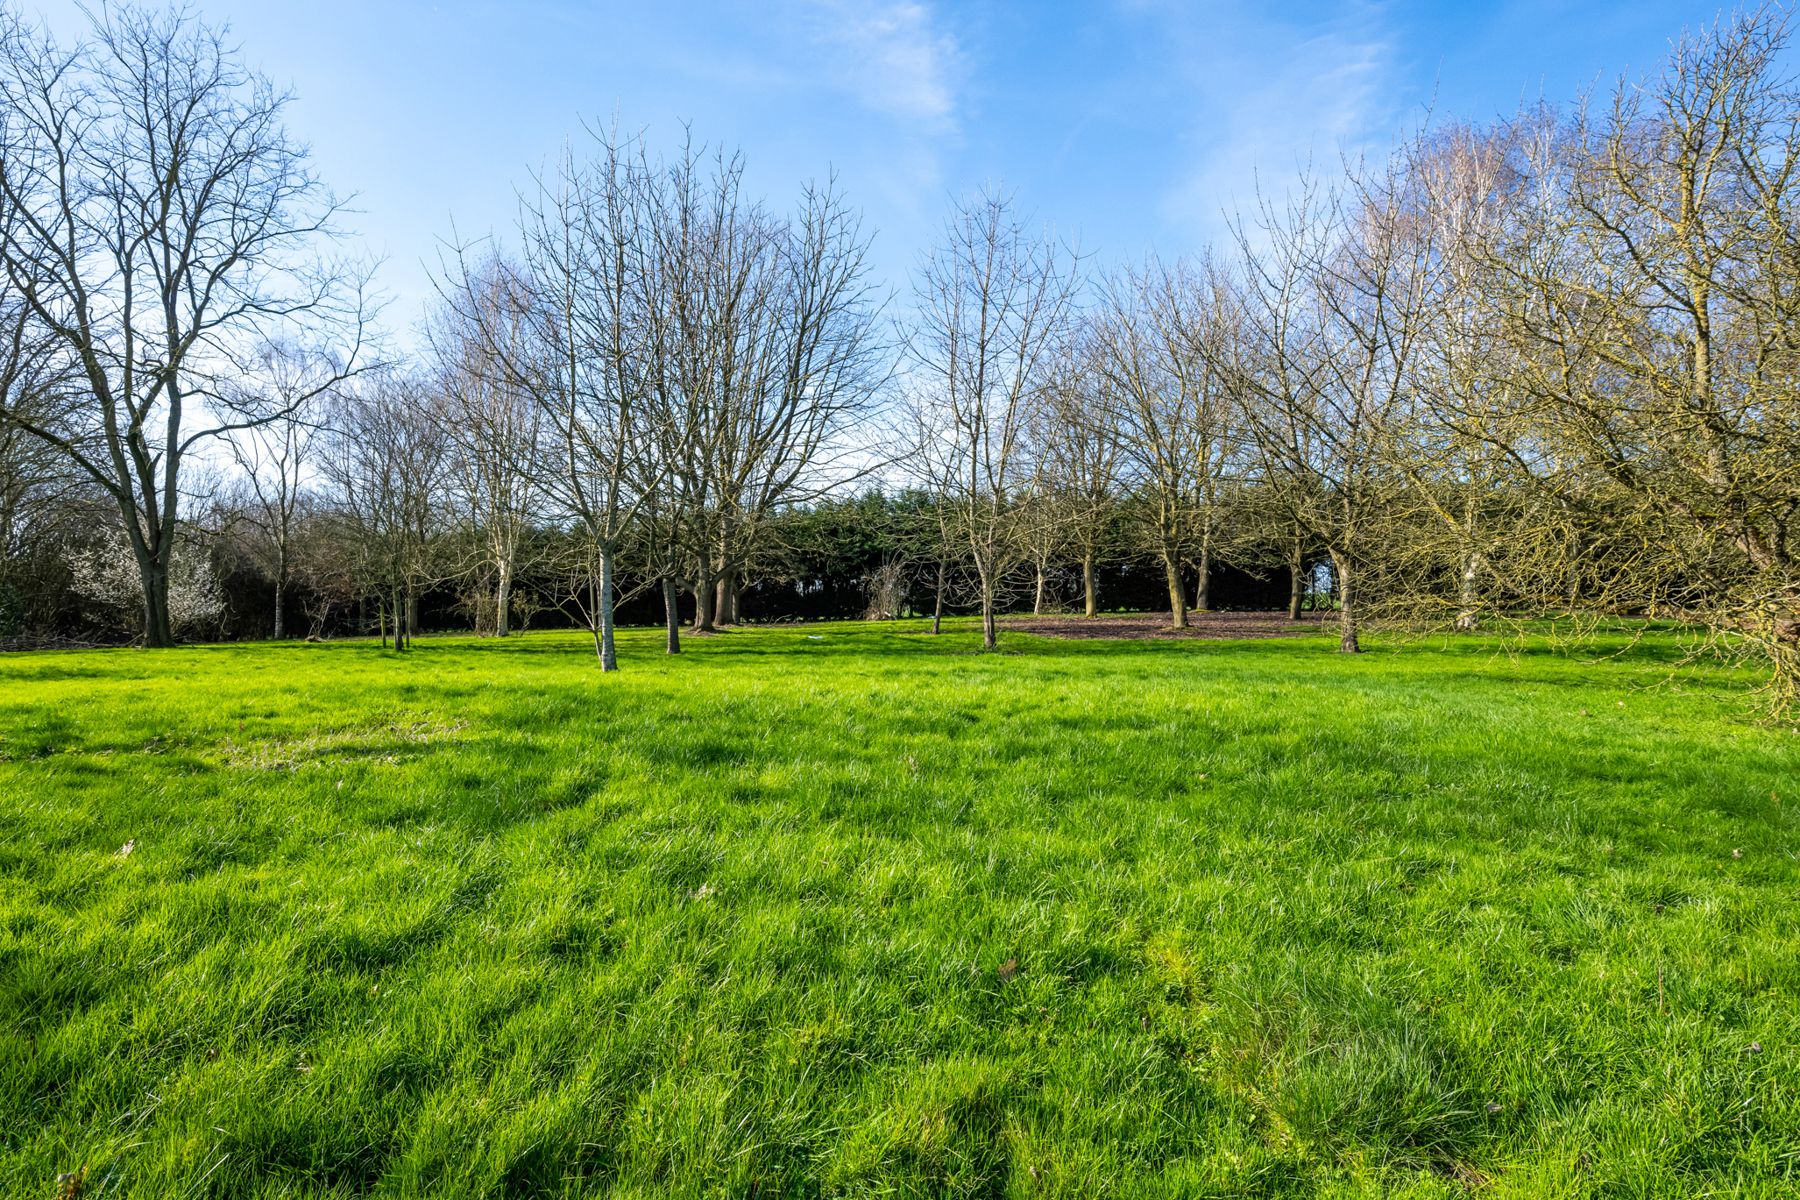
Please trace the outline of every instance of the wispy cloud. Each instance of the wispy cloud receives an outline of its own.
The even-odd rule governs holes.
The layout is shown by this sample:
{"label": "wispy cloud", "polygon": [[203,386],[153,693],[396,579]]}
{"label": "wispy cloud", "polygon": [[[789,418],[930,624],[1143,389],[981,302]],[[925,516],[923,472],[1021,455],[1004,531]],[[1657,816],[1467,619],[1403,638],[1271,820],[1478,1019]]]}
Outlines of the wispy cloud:
{"label": "wispy cloud", "polygon": [[862,106],[915,124],[923,133],[946,134],[956,131],[956,85],[961,61],[958,45],[927,4],[916,0],[803,0],[803,12],[822,67],[833,86],[854,96]]}
{"label": "wispy cloud", "polygon": [[1395,43],[1379,3],[1352,2],[1315,21],[1279,20],[1260,15],[1253,4],[1235,4],[1210,11],[1202,25],[1185,5],[1133,4],[1138,12],[1152,11],[1169,37],[1169,46],[1192,101],[1181,170],[1160,199],[1165,221],[1216,237],[1224,233],[1226,211],[1253,206],[1258,190],[1274,199],[1284,194],[1308,167],[1325,176],[1336,174],[1343,155],[1353,157],[1385,141],[1396,118]]}

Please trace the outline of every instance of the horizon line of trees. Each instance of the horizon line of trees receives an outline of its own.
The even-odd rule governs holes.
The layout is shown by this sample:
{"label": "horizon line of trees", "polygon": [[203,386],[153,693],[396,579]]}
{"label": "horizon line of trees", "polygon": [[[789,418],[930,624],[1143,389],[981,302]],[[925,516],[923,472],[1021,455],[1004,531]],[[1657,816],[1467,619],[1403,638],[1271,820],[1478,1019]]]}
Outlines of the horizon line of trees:
{"label": "horizon line of trees", "polygon": [[[868,276],[868,235],[834,182],[804,190],[786,213],[747,196],[741,157],[689,144],[662,158],[639,137],[590,128],[525,187],[507,239],[446,249],[421,354],[404,363],[371,351],[365,268],[331,255],[338,207],[280,126],[285,100],[194,17],[121,7],[95,13],[91,38],[67,50],[0,6],[0,634],[53,627],[80,596],[155,647],[224,617],[220,571],[266,584],[274,637],[355,618],[403,650],[426,597],[453,594],[474,627],[506,637],[534,612],[559,612],[590,630],[599,667],[614,670],[620,605],[660,604],[668,640],[742,621],[747,591],[857,579],[867,613],[975,611],[990,649],[1008,607],[1101,609],[1108,572],[1158,570],[1172,625],[1216,604],[1216,578],[1284,580],[1289,607],[1325,592],[1346,653],[1372,620],[1472,630],[1497,619],[1649,614],[1685,621],[1771,669],[1778,704],[1800,697],[1800,357],[1800,96],[1788,71],[1789,17],[1768,5],[1680,38],[1662,72],[1564,113],[1544,105],[1492,124],[1442,124],[1238,215],[1226,244],[1186,257],[1100,270],[1022,219],[1009,196],[989,191],[956,206],[900,304],[885,303]],[[838,530],[835,557],[800,548],[826,525]]]}

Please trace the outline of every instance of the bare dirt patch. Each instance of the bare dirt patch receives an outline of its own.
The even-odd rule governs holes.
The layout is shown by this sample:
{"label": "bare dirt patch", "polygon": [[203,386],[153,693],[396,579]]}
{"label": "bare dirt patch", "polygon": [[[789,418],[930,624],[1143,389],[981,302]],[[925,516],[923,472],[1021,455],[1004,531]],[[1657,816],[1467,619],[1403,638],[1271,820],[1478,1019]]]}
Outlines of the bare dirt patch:
{"label": "bare dirt patch", "polygon": [[1246,639],[1302,636],[1318,633],[1323,626],[1320,614],[1306,613],[1299,622],[1291,621],[1285,612],[1206,612],[1189,614],[1189,626],[1184,629],[1171,629],[1171,613],[1164,613],[1102,614],[1091,618],[1075,615],[1015,618],[1006,621],[1007,628],[1039,635],[1064,638],[1136,640],[1157,639],[1198,639],[1205,640]]}

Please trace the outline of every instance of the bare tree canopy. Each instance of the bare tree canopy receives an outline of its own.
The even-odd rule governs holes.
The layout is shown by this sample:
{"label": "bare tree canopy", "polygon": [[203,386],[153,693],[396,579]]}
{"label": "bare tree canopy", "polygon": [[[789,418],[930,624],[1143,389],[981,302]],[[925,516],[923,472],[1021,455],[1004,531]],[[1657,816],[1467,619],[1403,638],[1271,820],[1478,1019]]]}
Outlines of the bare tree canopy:
{"label": "bare tree canopy", "polygon": [[[517,263],[478,262],[459,249],[446,273],[438,355],[454,365],[449,378],[476,379],[537,406],[542,431],[499,458],[529,464],[532,481],[556,514],[580,529],[588,545],[575,559],[586,579],[571,595],[585,606],[602,670],[618,666],[613,632],[618,558],[633,538],[656,545],[656,578],[668,589],[685,573],[695,594],[699,629],[734,621],[737,580],[764,540],[765,525],[782,507],[815,499],[860,470],[858,435],[884,380],[880,349],[873,336],[876,309],[864,277],[865,244],[854,214],[831,189],[805,189],[797,218],[782,220],[744,197],[742,159],[688,147],[672,162],[654,160],[640,139],[594,134],[588,159],[569,148],[521,201]],[[479,435],[492,450],[499,430]]]}
{"label": "bare tree canopy", "polygon": [[962,205],[946,225],[942,243],[922,266],[915,281],[915,318],[906,343],[922,458],[928,463],[927,478],[945,493],[949,532],[965,544],[978,582],[985,648],[997,646],[996,613],[1007,575],[1020,558],[1026,509],[1021,503],[1029,459],[1026,447],[1036,408],[1047,401],[1050,375],[1061,342],[1068,336],[1077,280],[1070,256],[1050,238],[1033,238],[1023,227],[1006,196],[989,193]]}
{"label": "bare tree canopy", "polygon": [[[338,204],[310,172],[307,153],[282,127],[287,98],[243,64],[218,30],[184,13],[123,7],[94,9],[87,39],[65,48],[11,13],[0,13],[0,268],[25,317],[22,334],[48,358],[61,402],[45,407],[8,406],[6,420],[62,454],[115,502],[142,578],[147,644],[169,644],[168,571],[180,518],[182,463],[206,440],[285,416],[358,367],[365,314],[360,275],[318,253],[333,233]],[[309,344],[321,359],[335,364],[309,393],[279,400],[237,382],[255,369],[261,347],[278,338]]]}

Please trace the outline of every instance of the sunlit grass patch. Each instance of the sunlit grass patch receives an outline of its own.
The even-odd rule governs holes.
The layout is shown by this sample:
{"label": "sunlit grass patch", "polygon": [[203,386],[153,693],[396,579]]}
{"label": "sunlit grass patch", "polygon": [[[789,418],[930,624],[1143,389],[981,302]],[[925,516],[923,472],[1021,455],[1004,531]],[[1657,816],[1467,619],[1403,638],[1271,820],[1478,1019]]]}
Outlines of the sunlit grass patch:
{"label": "sunlit grass patch", "polygon": [[1385,646],[1345,659],[1324,639],[1249,642],[1067,642],[1007,635],[1008,656],[973,655],[974,635],[903,624],[730,632],[664,660],[651,633],[626,634],[622,675],[601,679],[577,637],[424,641],[404,659],[358,643],[0,657],[0,1179],[9,1195],[53,1194],[55,1175],[87,1165],[89,1188],[124,1195],[1692,1195],[1784,1196],[1800,1176],[1800,868],[1790,788],[1800,742],[1706,666],[1679,667],[1658,637],[1609,663],[1476,641]]}

